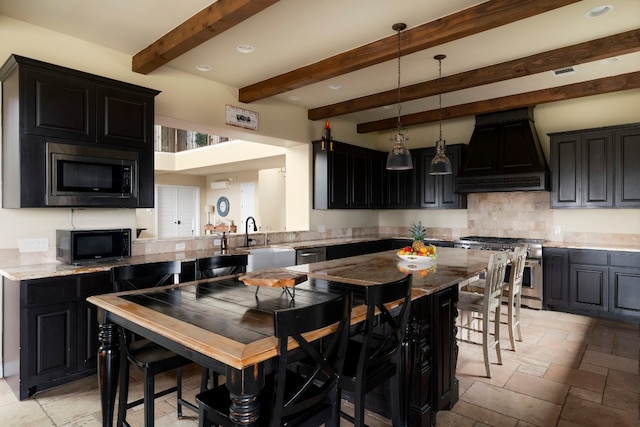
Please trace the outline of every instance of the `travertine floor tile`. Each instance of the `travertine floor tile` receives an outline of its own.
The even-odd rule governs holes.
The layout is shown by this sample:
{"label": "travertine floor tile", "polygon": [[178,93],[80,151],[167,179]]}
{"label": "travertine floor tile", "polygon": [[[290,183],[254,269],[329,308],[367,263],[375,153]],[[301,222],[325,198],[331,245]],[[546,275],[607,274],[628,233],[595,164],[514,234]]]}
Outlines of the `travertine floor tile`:
{"label": "travertine floor tile", "polygon": [[578,387],[583,389],[601,393],[603,392],[606,380],[606,376],[597,374],[591,372],[574,369],[563,366],[552,364],[547,371],[544,378],[565,384]]}
{"label": "travertine floor tile", "polygon": [[607,385],[604,392],[602,403],[603,405],[619,409],[629,413],[638,415],[638,409],[640,401],[639,396],[640,390],[632,391]]}
{"label": "travertine floor tile", "polygon": [[639,372],[639,367],[638,360],[624,357],[587,350],[584,357],[583,362],[593,365],[607,367],[637,375]]}
{"label": "travertine floor tile", "polygon": [[605,426],[628,427],[638,427],[638,419],[637,414],[631,414],[618,409],[608,407],[581,399],[570,395],[567,399],[561,414],[561,419],[569,421],[585,427],[600,427]]}
{"label": "travertine floor tile", "polygon": [[[515,427],[518,421],[517,419],[464,401],[465,400],[460,400],[454,407],[452,411],[467,418],[487,425],[499,427]],[[439,423],[440,419],[437,420]]]}
{"label": "travertine floor tile", "polygon": [[572,386],[569,391],[569,394],[582,399],[590,401],[596,403],[601,404],[603,395],[602,392],[598,392],[590,390],[586,390],[578,387]]}
{"label": "travertine floor tile", "polygon": [[562,405],[569,390],[569,386],[564,384],[547,379],[521,374],[516,372],[511,377],[505,385],[505,388],[516,392],[541,399],[550,402]]}
{"label": "travertine floor tile", "polygon": [[610,386],[624,389],[633,392],[640,393],[640,375],[634,375],[614,369],[610,369],[609,374],[607,378],[607,386]]}

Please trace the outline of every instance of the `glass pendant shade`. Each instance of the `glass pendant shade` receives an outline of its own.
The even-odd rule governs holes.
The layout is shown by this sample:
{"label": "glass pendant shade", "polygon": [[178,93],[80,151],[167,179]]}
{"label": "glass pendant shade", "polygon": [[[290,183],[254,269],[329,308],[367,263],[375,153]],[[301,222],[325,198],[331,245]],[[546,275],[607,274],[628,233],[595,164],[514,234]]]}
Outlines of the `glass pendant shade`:
{"label": "glass pendant shade", "polygon": [[451,163],[449,159],[445,154],[445,140],[438,140],[436,144],[436,154],[432,160],[430,166],[429,175],[441,175],[452,174],[452,168]]}
{"label": "glass pendant shade", "polygon": [[386,170],[405,170],[412,169],[413,167],[412,157],[404,142],[408,140],[404,133],[398,132],[391,139],[394,144],[387,157]]}

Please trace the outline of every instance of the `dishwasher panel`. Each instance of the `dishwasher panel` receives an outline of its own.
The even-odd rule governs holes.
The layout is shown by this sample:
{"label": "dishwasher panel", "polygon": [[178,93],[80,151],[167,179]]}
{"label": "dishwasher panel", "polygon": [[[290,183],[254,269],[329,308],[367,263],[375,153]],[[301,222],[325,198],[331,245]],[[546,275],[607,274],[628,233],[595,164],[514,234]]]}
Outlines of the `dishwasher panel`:
{"label": "dishwasher panel", "polygon": [[305,264],[316,262],[325,261],[326,259],[326,247],[319,247],[300,249],[296,250],[296,265]]}

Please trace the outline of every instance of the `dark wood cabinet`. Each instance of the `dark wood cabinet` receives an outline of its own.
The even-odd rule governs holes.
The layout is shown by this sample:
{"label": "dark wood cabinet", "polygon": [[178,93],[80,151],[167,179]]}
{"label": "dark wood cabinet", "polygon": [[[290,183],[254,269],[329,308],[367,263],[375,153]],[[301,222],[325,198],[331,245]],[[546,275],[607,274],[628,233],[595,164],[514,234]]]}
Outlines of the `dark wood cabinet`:
{"label": "dark wood cabinet", "polygon": [[[154,136],[154,100],[158,91],[19,56],[14,55],[0,68],[3,96],[3,184],[3,207],[10,208],[61,206],[82,207],[140,208],[154,206]],[[73,197],[53,200],[50,193],[54,175],[47,153],[47,144],[65,146],[65,152],[88,147],[102,150],[96,157],[119,158],[120,153],[127,152],[126,158],[136,158],[134,185],[137,189],[135,199],[117,196],[97,198],[86,204],[74,201]]]}
{"label": "dark wood cabinet", "polygon": [[12,307],[3,313],[3,319],[5,339],[4,344],[5,379],[19,400],[25,399],[40,391],[95,373],[97,364],[98,336],[97,309],[86,302],[87,296],[112,292],[112,288],[108,271],[88,274],[28,280],[17,282],[4,279],[4,307]]}
{"label": "dark wood cabinet", "polygon": [[552,208],[591,208],[640,207],[640,188],[637,184],[640,178],[640,125],[619,126],[550,134],[552,181],[551,204]]}
{"label": "dark wood cabinet", "polygon": [[411,150],[413,165],[413,169],[407,170],[386,170],[386,159],[383,164],[385,179],[385,200],[384,207],[392,209],[415,209],[420,208],[420,190],[421,150]]}
{"label": "dark wood cabinet", "polygon": [[568,251],[565,249],[543,248],[543,291],[544,303],[546,308],[568,308],[568,274],[569,270],[568,261]]}
{"label": "dark wood cabinet", "polygon": [[578,249],[545,248],[543,251],[544,301],[546,308],[574,313],[625,321],[637,321],[640,317],[640,253]]}
{"label": "dark wood cabinet", "polygon": [[432,160],[436,153],[434,148],[422,149],[420,160],[421,168],[420,172],[421,176],[420,186],[421,190],[420,207],[425,208],[457,209],[466,208],[467,198],[467,194],[459,194],[455,192],[455,181],[463,155],[463,149],[467,146],[460,144],[455,145],[447,145],[445,153],[450,160],[452,168],[452,174],[448,175],[429,175],[429,167]]}
{"label": "dark wood cabinet", "polygon": [[331,260],[360,255],[385,251],[393,249],[393,239],[384,239],[380,240],[376,240],[344,244],[326,246],[326,260]]}
{"label": "dark wood cabinet", "polygon": [[383,207],[383,178],[382,171],[383,159],[380,152],[335,141],[328,142],[322,141],[313,141],[313,184],[314,188],[313,205],[314,209],[371,209]]}

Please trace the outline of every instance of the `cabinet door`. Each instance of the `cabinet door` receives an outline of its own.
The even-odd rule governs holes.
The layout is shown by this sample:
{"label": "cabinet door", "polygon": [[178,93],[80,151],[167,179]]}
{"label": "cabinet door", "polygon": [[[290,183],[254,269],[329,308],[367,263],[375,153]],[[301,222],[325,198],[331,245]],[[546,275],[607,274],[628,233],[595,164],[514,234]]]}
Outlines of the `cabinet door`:
{"label": "cabinet door", "polygon": [[614,205],[617,207],[640,207],[640,127],[636,126],[628,129],[618,131],[614,133],[615,167],[615,200]]}
{"label": "cabinet door", "polygon": [[384,205],[384,173],[386,162],[386,156],[380,153],[372,152],[368,163],[368,170],[367,172],[369,179],[368,207],[372,209],[377,208],[382,208]]}
{"label": "cabinet door", "polygon": [[451,409],[459,399],[459,382],[455,376],[458,352],[456,336],[456,325],[458,293],[457,288],[451,287],[435,294],[432,301],[434,317],[433,325],[435,357],[434,363],[435,385],[436,395],[432,406],[437,410]]}
{"label": "cabinet door", "polygon": [[569,297],[569,303],[572,308],[584,309],[591,311],[606,311],[608,308],[608,280],[609,268],[605,266],[574,264],[570,264]]}
{"label": "cabinet door", "polygon": [[455,193],[455,177],[457,176],[461,159],[461,145],[456,145],[452,146],[447,146],[445,153],[451,162],[452,170],[452,174],[448,175],[429,175],[429,168],[432,160],[435,155],[435,149],[430,148],[423,151],[421,157],[421,165],[423,166],[421,170],[421,207],[426,208],[443,208],[454,209],[466,207],[466,195],[463,195]]}
{"label": "cabinet door", "polygon": [[[397,171],[385,169],[385,208],[394,208],[407,209],[420,207],[420,199],[419,180],[422,178],[419,172],[421,169],[420,150],[412,150],[411,152],[414,168],[410,170],[405,170]],[[383,164],[386,164],[386,158]]]}
{"label": "cabinet door", "polygon": [[77,77],[72,77],[49,70],[40,70],[25,68],[24,78],[25,82],[24,90],[21,101],[24,106],[21,112],[25,133],[35,135],[55,137],[87,142],[95,142],[95,89],[91,83]]}
{"label": "cabinet door", "polygon": [[349,156],[350,168],[351,172],[350,177],[350,202],[349,204],[351,208],[369,208],[368,203],[370,187],[370,178],[368,174],[370,170],[369,163],[370,157],[366,152],[357,150],[352,150]]}
{"label": "cabinet door", "polygon": [[351,183],[349,178],[351,165],[350,154],[346,149],[339,148],[338,144],[334,143],[334,150],[329,152],[329,208],[349,208],[350,204],[350,189]]}
{"label": "cabinet door", "polygon": [[586,207],[613,207],[613,147],[612,134],[609,130],[608,131],[592,132],[582,135],[582,205]]}
{"label": "cabinet door", "polygon": [[111,282],[109,272],[100,272],[78,275],[78,283],[77,322],[78,330],[77,334],[78,338],[77,347],[77,372],[84,372],[96,370],[97,364],[97,352],[99,347],[98,334],[97,307],[87,302],[86,298],[93,295],[98,295],[113,292],[113,286]]}
{"label": "cabinet door", "polygon": [[151,148],[153,144],[154,100],[154,96],[115,87],[98,86],[96,91],[97,103],[97,122],[98,142],[137,148]]}
{"label": "cabinet door", "polygon": [[582,203],[581,199],[582,183],[581,143],[579,134],[566,135],[552,136],[550,145],[551,151],[551,171],[552,175],[551,184],[552,189],[551,196],[551,207],[579,207]]}
{"label": "cabinet door", "polygon": [[60,303],[39,307],[30,308],[26,310],[27,324],[27,339],[28,351],[27,373],[29,386],[34,386],[39,383],[51,381],[75,373],[77,361],[77,311],[75,303]]}
{"label": "cabinet door", "polygon": [[421,192],[420,205],[424,208],[434,208],[439,207],[441,195],[441,183],[440,176],[432,175],[429,174],[429,168],[432,160],[435,155],[435,151],[431,148],[423,150],[421,157],[421,163],[423,167],[421,171]]}
{"label": "cabinet door", "polygon": [[569,273],[568,254],[566,250],[560,249],[543,249],[543,293],[545,306],[560,308],[564,308],[568,307],[569,280]]}
{"label": "cabinet door", "polygon": [[610,267],[609,286],[609,311],[613,313],[617,313],[638,318],[640,318],[640,268]]}

